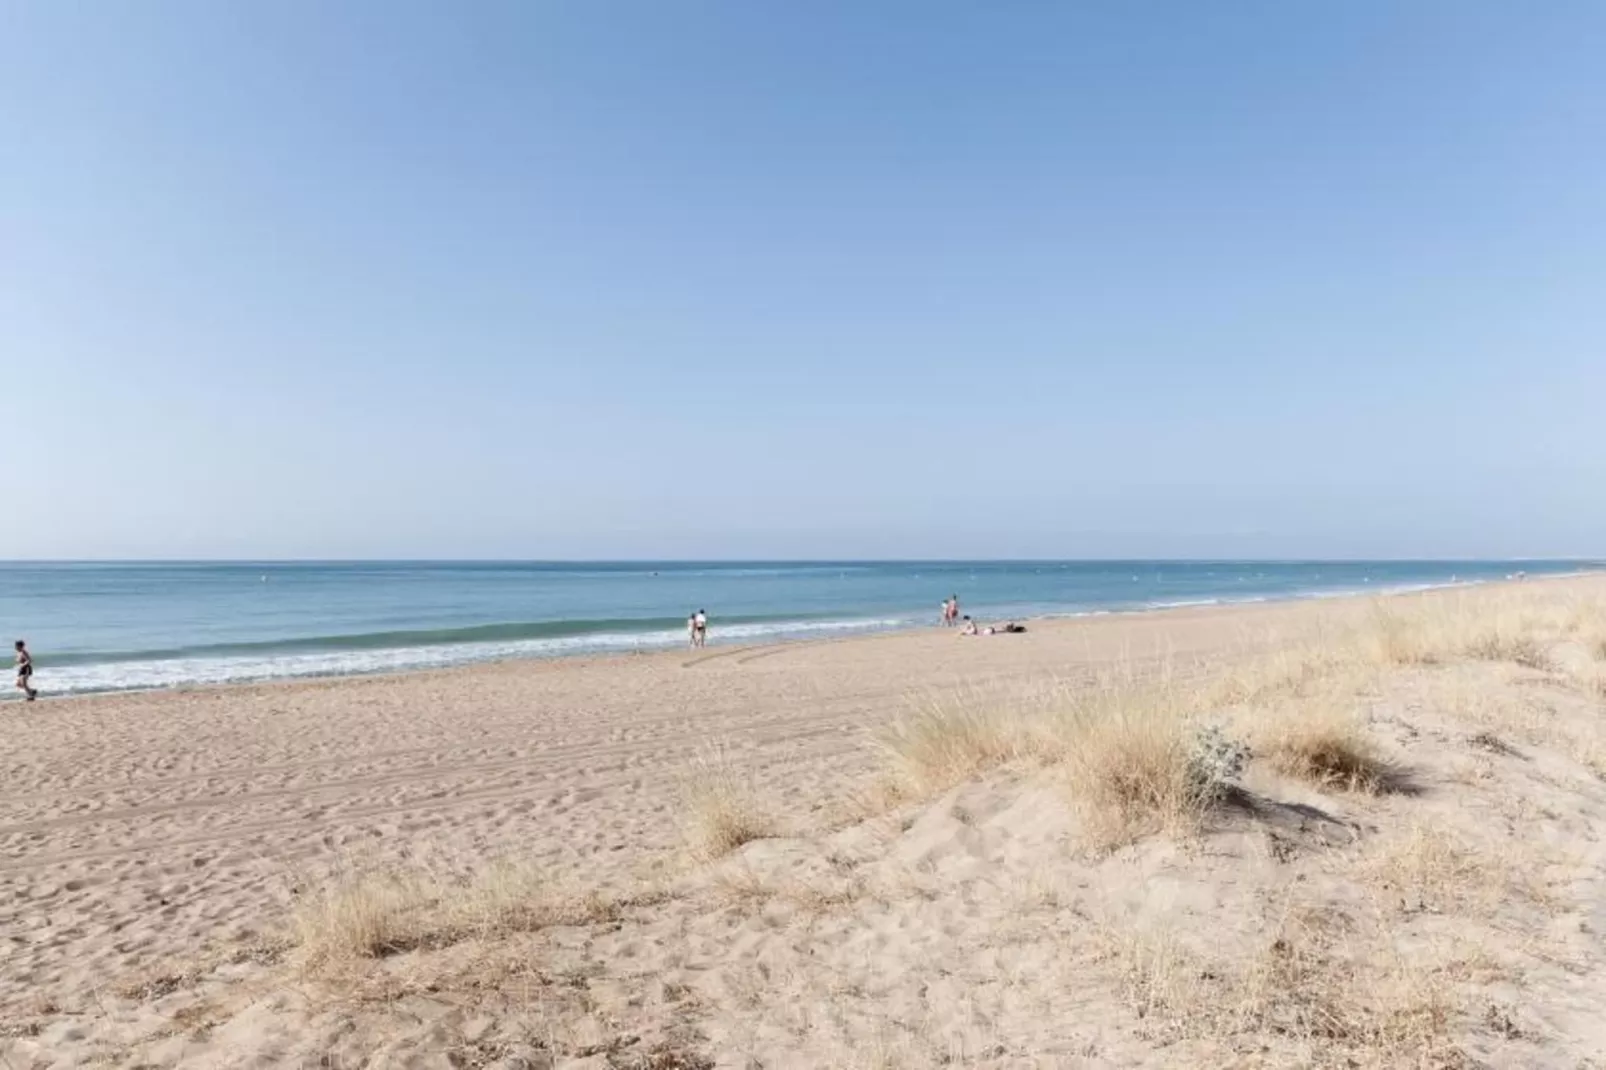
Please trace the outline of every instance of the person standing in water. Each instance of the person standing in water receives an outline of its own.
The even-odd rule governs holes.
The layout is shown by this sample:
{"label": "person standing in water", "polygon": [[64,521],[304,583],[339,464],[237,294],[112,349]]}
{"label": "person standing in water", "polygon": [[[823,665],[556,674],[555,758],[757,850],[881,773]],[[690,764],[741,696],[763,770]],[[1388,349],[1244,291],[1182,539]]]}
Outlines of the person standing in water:
{"label": "person standing in water", "polygon": [[688,616],[687,624],[688,630],[688,640],[690,647],[696,648],[698,644],[697,619],[697,614],[694,613]]}
{"label": "person standing in water", "polygon": [[25,641],[20,639],[15,642],[16,675],[16,687],[24,692],[27,701],[35,701],[38,691],[31,686],[31,678],[33,674],[33,664],[31,656],[26,647]]}
{"label": "person standing in water", "polygon": [[708,619],[705,610],[699,609],[693,617],[694,645],[701,648],[706,646]]}

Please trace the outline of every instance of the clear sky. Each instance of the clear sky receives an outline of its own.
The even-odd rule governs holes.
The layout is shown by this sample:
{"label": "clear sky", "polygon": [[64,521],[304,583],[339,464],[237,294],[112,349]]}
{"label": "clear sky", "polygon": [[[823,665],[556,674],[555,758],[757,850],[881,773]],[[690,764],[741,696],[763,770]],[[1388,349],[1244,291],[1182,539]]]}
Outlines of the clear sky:
{"label": "clear sky", "polygon": [[0,557],[1422,556],[1606,555],[1606,3],[1476,1],[981,3],[430,2],[0,0],[0,438],[7,454]]}

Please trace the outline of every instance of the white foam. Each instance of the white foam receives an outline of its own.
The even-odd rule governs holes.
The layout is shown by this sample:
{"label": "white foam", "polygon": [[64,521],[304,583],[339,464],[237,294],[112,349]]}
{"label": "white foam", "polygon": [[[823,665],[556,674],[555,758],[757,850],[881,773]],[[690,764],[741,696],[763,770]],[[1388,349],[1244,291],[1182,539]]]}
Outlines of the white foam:
{"label": "white foam", "polygon": [[[603,633],[577,636],[460,644],[430,645],[380,650],[208,657],[190,657],[140,661],[116,661],[55,668],[41,666],[35,683],[48,694],[154,689],[250,682],[284,678],[353,675],[423,670],[508,659],[662,650],[685,644],[686,634],[678,629],[639,633]],[[883,630],[908,626],[913,622],[903,617],[853,620],[793,621],[740,624],[722,627],[714,620],[710,640],[713,645]]]}

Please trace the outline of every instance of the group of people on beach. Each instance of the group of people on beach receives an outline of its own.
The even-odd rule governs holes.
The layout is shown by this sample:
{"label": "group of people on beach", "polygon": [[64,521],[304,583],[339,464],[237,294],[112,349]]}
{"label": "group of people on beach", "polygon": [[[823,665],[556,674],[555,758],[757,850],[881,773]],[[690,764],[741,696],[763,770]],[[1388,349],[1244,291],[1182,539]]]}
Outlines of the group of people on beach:
{"label": "group of people on beach", "polygon": [[960,627],[960,636],[967,636],[1022,633],[1026,631],[1025,626],[1012,621],[999,625],[979,626],[968,614],[961,616],[959,598],[955,593],[942,603],[941,618],[944,627]]}
{"label": "group of people on beach", "polygon": [[691,648],[698,649],[706,646],[708,623],[708,619],[705,610],[699,609],[688,617],[688,628],[689,644]]}
{"label": "group of people on beach", "polygon": [[1026,627],[1014,621],[1008,621],[999,625],[978,626],[968,615],[963,618],[964,623],[959,635],[964,636],[987,636],[1005,634],[1019,634],[1027,631]]}

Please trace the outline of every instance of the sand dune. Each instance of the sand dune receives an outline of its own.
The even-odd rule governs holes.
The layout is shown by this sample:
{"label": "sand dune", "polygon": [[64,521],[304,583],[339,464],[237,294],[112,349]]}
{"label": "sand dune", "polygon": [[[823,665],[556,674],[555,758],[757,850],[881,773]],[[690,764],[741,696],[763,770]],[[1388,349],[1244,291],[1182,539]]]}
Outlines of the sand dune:
{"label": "sand dune", "polygon": [[[1606,830],[1606,649],[1594,631],[1606,581],[1585,578],[1401,599],[1398,628],[1366,601],[1210,609],[1044,623],[1022,636],[965,639],[934,633],[592,660],[513,663],[442,673],[9,704],[4,786],[0,786],[0,919],[7,941],[0,1054],[17,1066],[1001,1066],[1606,1065],[1602,830]],[[1123,687],[1162,687],[1258,753],[1200,827],[1097,841],[1066,761],[1015,743],[927,792],[889,782],[884,732],[895,719],[945,704],[1046,724],[1114,668]],[[1305,779],[1274,762],[1276,727],[1338,704],[1398,778],[1369,792]],[[741,820],[716,849],[691,850],[698,814],[722,806]],[[372,945],[328,943],[359,917]]]}

